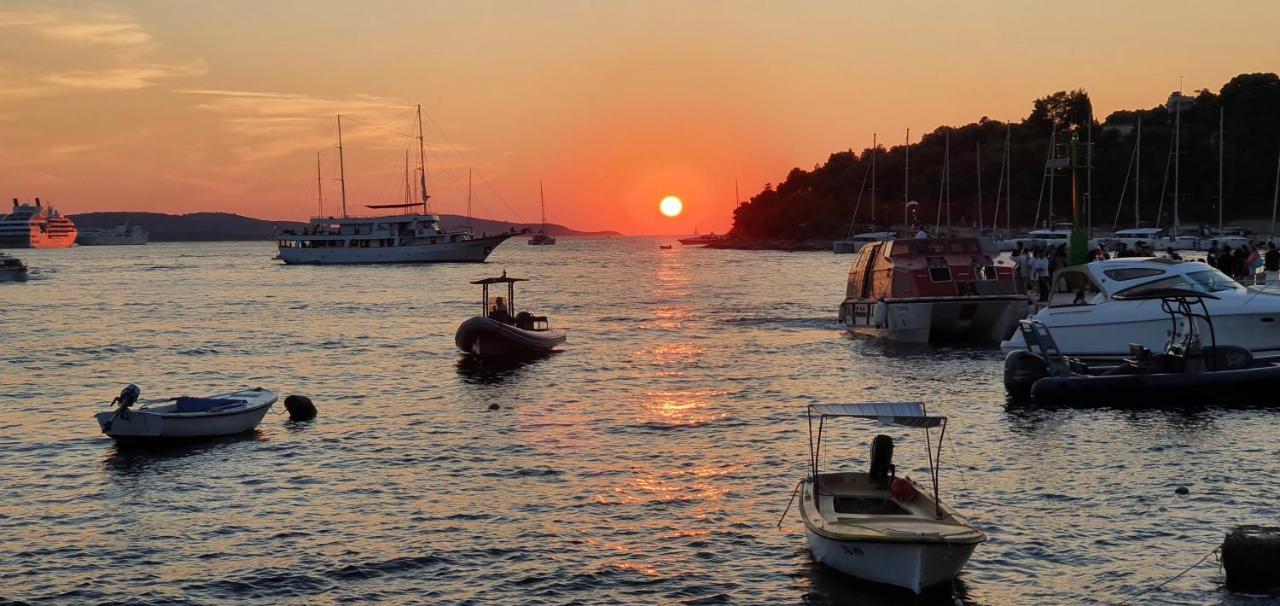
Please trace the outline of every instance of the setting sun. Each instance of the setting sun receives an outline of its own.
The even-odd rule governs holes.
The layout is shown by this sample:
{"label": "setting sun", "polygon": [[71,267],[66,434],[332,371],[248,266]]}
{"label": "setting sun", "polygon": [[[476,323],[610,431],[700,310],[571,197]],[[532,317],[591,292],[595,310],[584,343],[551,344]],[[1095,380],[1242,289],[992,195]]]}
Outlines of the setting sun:
{"label": "setting sun", "polygon": [[675,217],[681,214],[683,210],[683,204],[679,197],[673,196],[668,196],[663,198],[659,206],[660,212],[667,217]]}

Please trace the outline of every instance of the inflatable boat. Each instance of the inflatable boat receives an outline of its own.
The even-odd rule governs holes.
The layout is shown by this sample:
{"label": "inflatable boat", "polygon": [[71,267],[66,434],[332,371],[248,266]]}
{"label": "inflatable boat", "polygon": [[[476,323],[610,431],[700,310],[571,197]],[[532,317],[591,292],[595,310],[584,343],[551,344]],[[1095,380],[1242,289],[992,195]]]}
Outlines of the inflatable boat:
{"label": "inflatable boat", "polygon": [[[514,284],[525,279],[508,277],[504,271],[501,277],[482,279],[471,283],[482,286],[482,307],[486,314],[467,319],[458,328],[455,334],[455,344],[462,352],[481,358],[523,358],[547,355],[556,347],[568,340],[565,331],[552,329],[546,316],[536,316],[526,311],[516,312],[515,307]],[[497,297],[489,301],[489,285],[504,283],[507,287],[507,298]]]}
{"label": "inflatable boat", "polygon": [[[1089,365],[1061,354],[1048,328],[1035,319],[1022,320],[1019,328],[1027,349],[1010,352],[1006,358],[1004,373],[1005,387],[1013,401],[1057,405],[1130,407],[1157,407],[1169,405],[1242,404],[1280,403],[1280,358],[1255,358],[1247,347],[1217,344],[1205,299],[1215,295],[1184,289],[1155,289],[1128,295],[1134,298],[1157,299],[1172,323],[1164,353],[1154,353],[1140,344],[1130,344],[1130,355],[1117,365],[1103,366]],[[1203,347],[1199,329],[1202,325],[1208,327],[1210,344]]]}

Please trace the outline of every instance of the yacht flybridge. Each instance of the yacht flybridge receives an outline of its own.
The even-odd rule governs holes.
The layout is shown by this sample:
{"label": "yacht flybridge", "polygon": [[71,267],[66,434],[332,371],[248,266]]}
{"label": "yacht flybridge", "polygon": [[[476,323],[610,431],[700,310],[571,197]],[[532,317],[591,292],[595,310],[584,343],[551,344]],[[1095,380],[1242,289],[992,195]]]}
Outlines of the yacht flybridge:
{"label": "yacht flybridge", "polygon": [[442,226],[438,216],[430,212],[425,167],[425,149],[422,132],[421,110],[418,106],[418,141],[420,162],[417,171],[421,200],[394,204],[366,205],[370,209],[382,211],[399,210],[405,213],[365,217],[353,217],[346,214],[345,180],[342,168],[341,115],[338,120],[340,179],[342,183],[342,217],[315,217],[299,234],[288,230],[278,237],[279,258],[286,264],[358,264],[383,263],[482,262],[505,240],[517,234],[513,231],[476,238],[469,228],[447,229]]}

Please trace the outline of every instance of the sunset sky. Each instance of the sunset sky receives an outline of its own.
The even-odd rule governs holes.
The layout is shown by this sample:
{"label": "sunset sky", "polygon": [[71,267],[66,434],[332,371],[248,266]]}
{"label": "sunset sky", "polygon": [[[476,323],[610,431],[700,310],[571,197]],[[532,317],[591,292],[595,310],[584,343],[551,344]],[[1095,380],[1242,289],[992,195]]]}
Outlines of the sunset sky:
{"label": "sunset sky", "polygon": [[[66,212],[130,210],[182,213],[215,209],[269,219],[304,219],[316,212],[316,151],[321,151],[329,213],[337,198],[334,115],[343,112],[349,207],[403,198],[403,157],[418,102],[427,114],[428,167],[436,213],[464,213],[467,167],[475,169],[475,214],[488,218],[538,220],[538,180],[545,183],[549,220],[580,229],[613,229],[630,234],[722,231],[730,227],[736,177],[744,199],[795,166],[811,167],[836,150],[869,147],[873,131],[887,144],[898,144],[909,126],[915,134],[980,118],[1022,119],[1036,96],[1081,86],[1090,92],[1098,112],[1160,104],[1183,76],[1186,89],[1218,88],[1238,72],[1280,71],[1280,2],[1104,2],[1055,4],[1040,2],[543,2],[160,1],[0,3],[0,180],[6,198],[39,196]],[[660,215],[657,203],[668,194],[683,198],[686,212],[676,219]]]}

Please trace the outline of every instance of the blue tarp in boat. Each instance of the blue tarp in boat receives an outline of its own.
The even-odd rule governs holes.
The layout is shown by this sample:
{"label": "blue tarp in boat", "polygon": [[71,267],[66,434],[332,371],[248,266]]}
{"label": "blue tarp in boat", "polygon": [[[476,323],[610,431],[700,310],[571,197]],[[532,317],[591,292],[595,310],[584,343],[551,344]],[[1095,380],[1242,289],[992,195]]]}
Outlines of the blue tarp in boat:
{"label": "blue tarp in boat", "polygon": [[176,412],[185,413],[205,412],[215,409],[244,403],[244,400],[221,398],[210,398],[188,397],[185,396],[176,398]]}

